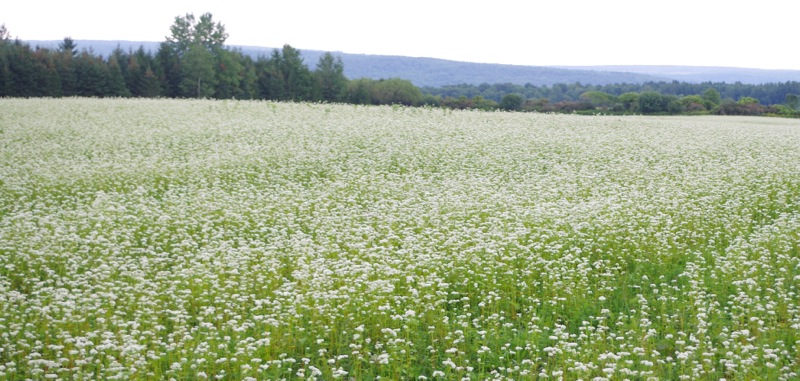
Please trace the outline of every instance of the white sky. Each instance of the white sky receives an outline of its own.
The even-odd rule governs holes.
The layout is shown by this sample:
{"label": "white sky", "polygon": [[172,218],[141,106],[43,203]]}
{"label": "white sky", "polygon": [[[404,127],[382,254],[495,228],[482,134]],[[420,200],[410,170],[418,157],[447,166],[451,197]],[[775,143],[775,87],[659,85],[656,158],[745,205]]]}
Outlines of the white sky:
{"label": "white sky", "polygon": [[662,1],[632,0],[466,1],[406,0],[398,2],[347,0],[329,1],[151,0],[123,1],[7,0],[0,11],[0,24],[5,24],[12,36],[25,40],[59,40],[67,36],[77,39],[146,41],[163,41],[177,15],[212,13],[215,21],[222,21],[229,34],[228,44],[279,47],[286,43],[296,48],[361,53],[432,57],[464,61],[530,65],[676,65],[719,66],[800,70],[800,50],[797,46],[799,3],[795,0],[762,0],[754,2],[707,0],[678,0]]}

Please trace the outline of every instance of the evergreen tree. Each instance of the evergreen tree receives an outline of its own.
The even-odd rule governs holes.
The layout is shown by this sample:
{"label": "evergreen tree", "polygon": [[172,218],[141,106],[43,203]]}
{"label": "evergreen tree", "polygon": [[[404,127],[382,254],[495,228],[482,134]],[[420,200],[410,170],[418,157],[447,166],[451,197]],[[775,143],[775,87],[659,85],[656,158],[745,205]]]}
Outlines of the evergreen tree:
{"label": "evergreen tree", "polygon": [[274,50],[272,54],[272,59],[262,56],[258,58],[255,64],[255,69],[257,82],[258,97],[262,99],[270,99],[277,100],[284,99],[283,78],[278,67],[277,68],[275,57],[280,54],[278,50]]}
{"label": "evergreen tree", "polygon": [[76,92],[78,96],[95,97],[102,97],[108,95],[108,71],[106,63],[102,59],[84,51],[76,57],[75,64],[75,69],[77,80]]}
{"label": "evergreen tree", "polygon": [[313,76],[311,72],[303,62],[300,52],[286,43],[280,53],[274,54],[272,59],[275,68],[280,74],[278,77],[282,78],[283,86],[283,95],[281,99],[298,101],[309,100],[313,100]]}
{"label": "evergreen tree", "polygon": [[259,98],[259,93],[257,81],[258,80],[256,66],[251,58],[240,53],[236,56],[242,66],[240,85],[241,93],[241,99],[252,99]]}
{"label": "evergreen tree", "polygon": [[113,55],[109,58],[107,66],[106,92],[103,96],[122,97],[128,97],[132,95],[126,85],[125,79],[123,76],[121,67],[117,60],[117,56]]}
{"label": "evergreen tree", "polygon": [[61,95],[67,97],[77,95],[77,80],[75,71],[73,54],[68,52],[61,52],[57,55],[56,64],[57,70],[61,79]]}
{"label": "evergreen tree", "polygon": [[160,82],[160,87],[163,95],[174,98],[180,96],[181,92],[180,88],[182,80],[180,63],[178,53],[172,45],[168,43],[161,43],[154,62],[155,66],[153,69]]}
{"label": "evergreen tree", "polygon": [[42,49],[37,49],[33,54],[35,66],[34,73],[34,81],[36,85],[33,96],[42,97],[61,97],[61,82],[56,65],[54,57],[48,50]]}
{"label": "evergreen tree", "polygon": [[77,47],[76,43],[69,37],[65,37],[61,43],[59,43],[59,51],[67,55],[74,57],[78,54]]}
{"label": "evergreen tree", "polygon": [[159,80],[152,69],[148,66],[145,70],[138,82],[137,87],[139,92],[139,96],[143,97],[152,98],[157,97],[161,95],[161,88]]}
{"label": "evergreen tree", "polygon": [[223,99],[238,98],[242,98],[242,90],[240,86],[242,73],[244,69],[242,65],[237,59],[238,52],[221,49],[216,54],[217,63],[216,66],[217,86],[214,94],[215,98]]}
{"label": "evergreen tree", "polygon": [[35,80],[36,63],[33,57],[33,53],[28,45],[16,40],[11,46],[9,58],[9,66],[8,71],[11,81],[10,96],[21,97],[30,97],[37,96],[38,92],[38,85]]}
{"label": "evergreen tree", "polygon": [[123,72],[124,81],[131,95],[136,97],[141,96],[140,81],[144,73],[144,69],[139,64],[137,56],[134,54],[127,55],[127,63]]}
{"label": "evergreen tree", "polygon": [[[126,78],[126,82],[133,96],[152,97],[161,96],[161,86],[159,82],[155,88],[152,84],[147,82],[154,80],[158,82],[158,75],[154,68],[157,64],[155,58],[150,52],[146,51],[142,45],[136,50],[129,55],[128,71],[130,78]],[[146,79],[148,69],[150,73],[151,78]]]}
{"label": "evergreen tree", "polygon": [[0,40],[0,97],[12,96],[13,89],[13,78],[11,75],[10,68],[9,59],[6,46],[2,40]]}

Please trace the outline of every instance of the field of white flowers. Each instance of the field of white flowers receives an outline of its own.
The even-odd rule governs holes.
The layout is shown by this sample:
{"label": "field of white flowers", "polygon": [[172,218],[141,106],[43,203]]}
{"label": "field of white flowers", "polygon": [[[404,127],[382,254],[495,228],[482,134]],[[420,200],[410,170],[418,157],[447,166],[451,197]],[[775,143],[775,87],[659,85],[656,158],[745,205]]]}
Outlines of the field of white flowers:
{"label": "field of white flowers", "polygon": [[0,99],[0,379],[351,380],[381,379],[614,380],[798,380],[800,368],[800,121],[768,118],[587,116],[447,111],[421,108],[196,100]]}

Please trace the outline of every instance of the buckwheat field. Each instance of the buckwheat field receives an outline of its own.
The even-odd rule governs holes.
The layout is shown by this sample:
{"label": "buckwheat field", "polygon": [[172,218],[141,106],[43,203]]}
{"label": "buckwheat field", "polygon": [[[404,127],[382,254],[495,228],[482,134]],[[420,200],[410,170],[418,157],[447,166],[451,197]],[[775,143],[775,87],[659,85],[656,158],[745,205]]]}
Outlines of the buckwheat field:
{"label": "buckwheat field", "polygon": [[800,368],[800,121],[770,118],[589,116],[451,111],[442,109],[202,100],[1,99],[0,104],[0,379],[241,380],[798,380]]}

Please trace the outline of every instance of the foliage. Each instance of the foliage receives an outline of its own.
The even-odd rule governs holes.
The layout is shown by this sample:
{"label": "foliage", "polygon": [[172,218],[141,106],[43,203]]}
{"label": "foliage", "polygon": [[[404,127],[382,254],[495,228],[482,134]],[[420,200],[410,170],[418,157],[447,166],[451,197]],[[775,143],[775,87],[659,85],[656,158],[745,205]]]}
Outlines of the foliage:
{"label": "foliage", "polygon": [[243,90],[242,82],[245,80],[245,67],[239,59],[240,56],[235,51],[223,50],[217,51],[214,70],[217,82],[213,96],[218,99],[246,99],[252,97]]}
{"label": "foliage", "polygon": [[75,74],[77,79],[76,90],[76,95],[87,97],[111,96],[108,79],[109,75],[109,67],[100,57],[94,56],[84,51],[75,58]]}
{"label": "foliage", "polygon": [[[796,94],[800,94],[800,82],[769,83],[761,85],[734,83],[641,82],[592,85],[575,82],[555,83],[539,86],[528,83],[524,85],[509,82],[453,85],[418,88],[410,81],[398,78],[376,80],[368,78],[347,80],[342,59],[329,53],[319,55],[314,71],[308,68],[300,51],[287,44],[282,48],[254,58],[240,49],[231,49],[224,45],[228,35],[223,24],[214,21],[210,12],[196,18],[191,14],[176,17],[169,34],[153,53],[142,48],[125,52],[118,47],[106,58],[85,50],[78,52],[75,41],[66,36],[57,49],[33,48],[19,40],[12,41],[4,25],[0,32],[0,97],[84,96],[101,97],[163,97],[347,102],[361,104],[433,105],[457,109],[498,109],[547,112],[616,113],[731,113],[735,114],[796,116],[800,106]],[[763,107],[738,107],[722,103],[723,98],[760,103]],[[446,78],[448,73],[428,73]]]}
{"label": "foliage", "polygon": [[344,75],[344,66],[341,57],[335,57],[329,52],[321,56],[314,72],[320,92],[321,99],[328,102],[339,102],[343,100],[347,93],[347,79]]}
{"label": "foliage", "polygon": [[462,96],[457,99],[453,98],[447,98],[439,101],[439,105],[449,108],[463,110],[468,109],[472,109],[488,111],[498,108],[498,104],[492,100],[485,99],[480,96],[476,96],[469,99],[464,96]]}
{"label": "foliage", "polygon": [[69,37],[65,37],[59,45],[59,51],[67,55],[74,56],[78,54],[77,46],[73,39]]}
{"label": "foliage", "polygon": [[266,72],[263,76],[262,92],[269,99],[302,101],[303,100],[315,100],[316,96],[315,81],[312,73],[304,63],[299,51],[287,44],[280,50],[274,50],[271,58],[263,63]]}
{"label": "foliage", "polygon": [[688,112],[700,112],[707,111],[705,104],[705,100],[701,96],[695,95],[683,96],[685,97],[680,98],[679,102],[683,109]]}
{"label": "foliage", "polygon": [[359,79],[352,80],[348,82],[347,97],[349,103],[365,105],[372,104],[371,93],[371,89],[373,80],[366,78],[361,78]]}
{"label": "foliage", "polygon": [[162,92],[161,86],[155,74],[152,69],[148,66],[138,79],[137,84],[138,96],[147,98],[151,98],[158,97]]}
{"label": "foliage", "polygon": [[191,97],[202,98],[210,97],[214,94],[217,81],[214,64],[215,58],[212,52],[200,45],[195,44],[190,46],[181,58],[180,73],[181,83],[179,97]]}
{"label": "foliage", "polygon": [[[722,98],[738,99],[744,96],[755,98],[762,104],[779,104],[784,103],[786,94],[800,94],[800,82],[771,83],[756,85],[737,83],[713,83],[707,82],[698,84],[672,81],[674,82],[650,82],[641,84],[631,83],[621,83],[606,85],[586,85],[578,83],[564,84],[555,84],[551,86],[520,85],[508,83],[486,84],[478,85],[464,84],[443,86],[439,88],[423,87],[423,93],[440,96],[444,98],[458,98],[462,96],[469,98],[479,96],[499,102],[503,95],[510,93],[517,93],[528,99],[539,99],[546,98],[552,103],[564,101],[579,102],[589,100],[580,98],[582,94],[595,92],[604,93],[611,97],[617,97],[623,94],[637,94],[648,91],[656,92],[660,94],[680,97],[700,94],[704,100],[703,105],[707,110],[712,110],[720,104]],[[619,108],[628,111],[633,110],[620,103]],[[629,102],[629,106],[634,104]]]}
{"label": "foliage", "polygon": [[514,93],[510,93],[512,94],[507,94],[503,96],[499,104],[499,108],[508,111],[517,111],[521,110],[525,100],[521,95]]}
{"label": "foliage", "polygon": [[413,85],[410,81],[397,78],[391,78],[385,80],[373,81],[370,94],[373,104],[400,104],[408,106],[418,106],[422,101],[422,94],[419,88]]}
{"label": "foliage", "polygon": [[721,97],[720,93],[717,89],[713,88],[707,88],[702,92],[702,97],[706,102],[706,108],[712,108],[721,104]]}
{"label": "foliage", "polygon": [[800,96],[796,94],[786,94],[785,99],[785,105],[789,108],[793,110],[800,111]]}
{"label": "foliage", "polygon": [[344,77],[342,60],[331,55],[322,57],[316,72],[310,71],[303,61],[300,51],[287,44],[283,49],[274,51],[271,57],[254,60],[239,50],[225,48],[224,43],[228,35],[223,25],[213,21],[211,14],[205,13],[198,20],[191,14],[176,18],[170,29],[171,33],[154,54],[141,48],[126,52],[117,48],[105,59],[86,50],[78,52],[74,40],[67,36],[56,51],[38,48],[34,49],[20,41],[0,40],[0,96],[27,97],[33,96],[150,97],[165,97],[238,99],[313,100],[342,101],[346,94],[348,79]]}
{"label": "foliage", "polygon": [[167,37],[167,43],[171,44],[177,52],[181,55],[185,54],[190,51],[191,45],[198,45],[210,51],[222,49],[228,36],[223,24],[213,22],[213,16],[209,13],[204,13],[197,21],[193,14],[189,13],[184,16],[176,16],[174,22],[170,29],[171,35]]}
{"label": "foliage", "polygon": [[581,94],[579,98],[583,101],[589,102],[593,106],[597,108],[603,108],[607,109],[613,107],[615,103],[617,103],[618,99],[612,95],[599,91],[588,91]]}
{"label": "foliage", "polygon": [[116,57],[113,56],[109,58],[108,65],[107,86],[106,95],[114,97],[127,97],[132,95],[126,84],[121,69],[120,65]]}
{"label": "foliage", "polygon": [[420,90],[409,81],[397,78],[374,80],[366,78],[359,78],[361,79],[351,80],[348,86],[347,93],[347,99],[349,103],[360,104],[399,104],[409,106],[417,106],[422,104],[423,100],[423,96]]}
{"label": "foliage", "polygon": [[738,102],[728,101],[724,102],[716,109],[716,113],[720,115],[761,115],[767,113],[767,107],[755,102],[747,99],[746,98],[744,102]]}
{"label": "foliage", "polygon": [[5,25],[6,24],[1,24],[0,27],[0,43],[4,43],[10,40],[11,39],[10,34],[10,33]]}
{"label": "foliage", "polygon": [[653,91],[649,91],[639,94],[637,109],[641,112],[646,114],[653,113],[663,113],[668,111],[669,103],[669,99],[663,95]]}
{"label": "foliage", "polygon": [[618,100],[622,106],[623,110],[630,112],[635,112],[638,107],[639,97],[638,93],[631,92],[627,92],[622,94],[618,98]]}

